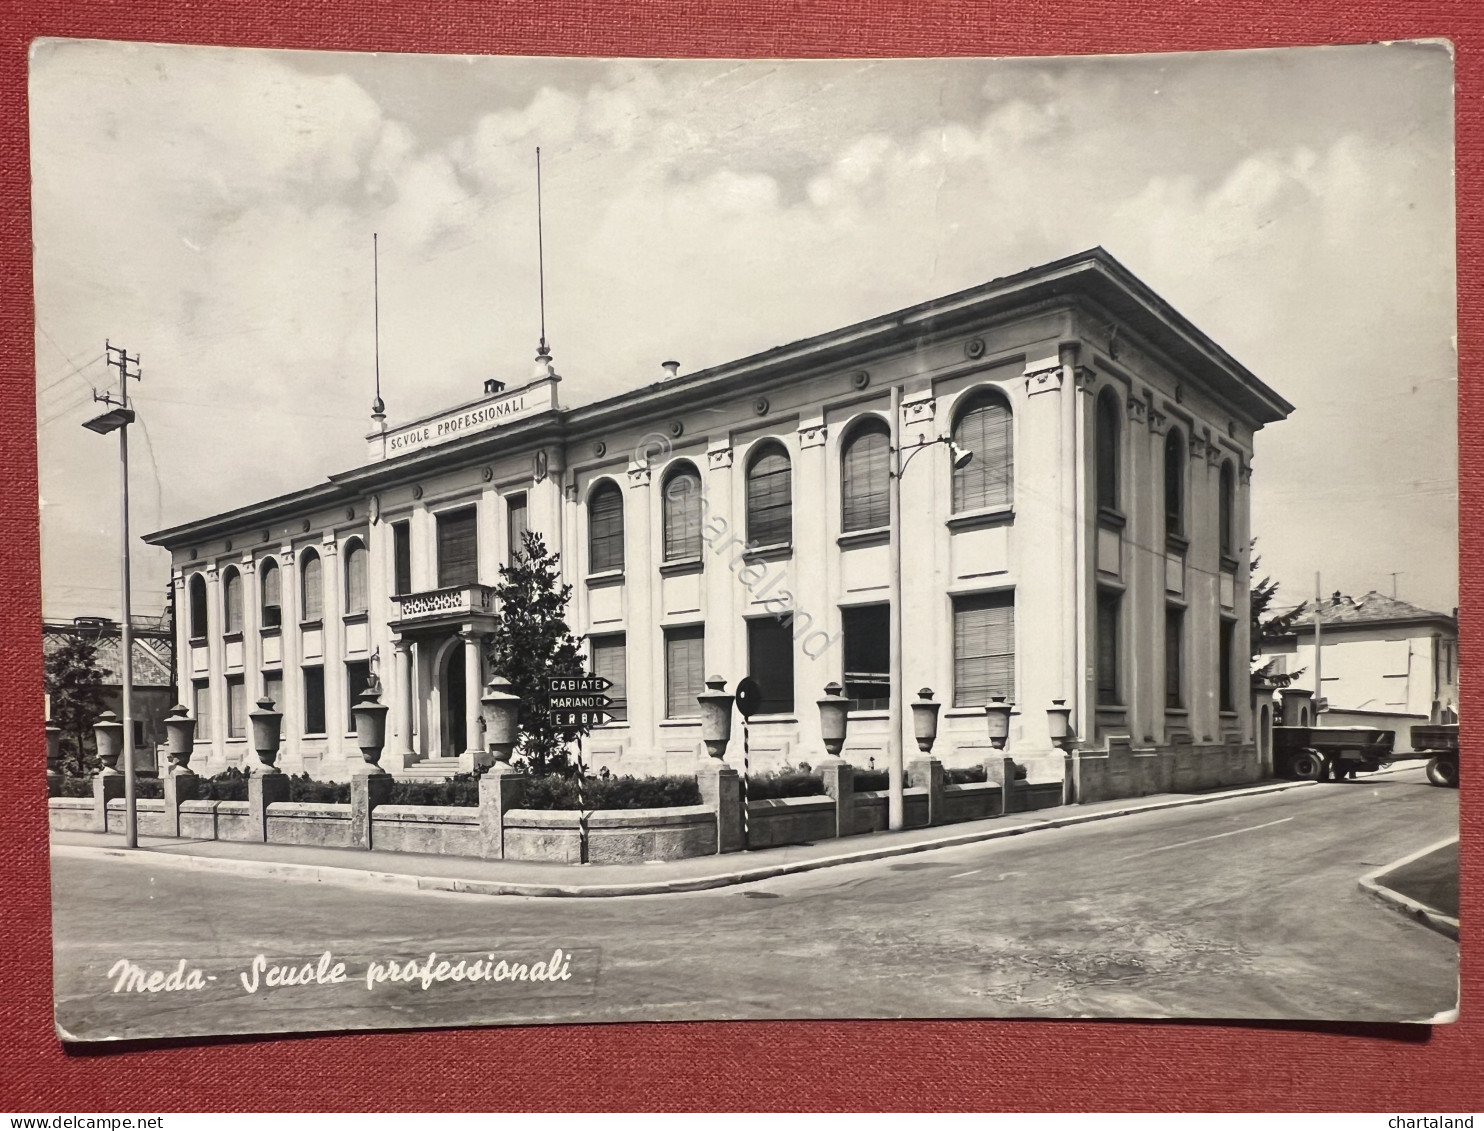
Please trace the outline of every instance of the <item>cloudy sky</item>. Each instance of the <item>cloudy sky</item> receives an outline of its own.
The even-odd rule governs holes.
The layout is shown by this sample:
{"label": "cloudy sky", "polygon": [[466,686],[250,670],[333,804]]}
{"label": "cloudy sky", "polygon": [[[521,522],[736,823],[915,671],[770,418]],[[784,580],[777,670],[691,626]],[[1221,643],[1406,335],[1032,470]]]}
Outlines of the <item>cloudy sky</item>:
{"label": "cloudy sky", "polygon": [[[142,426],[132,429],[134,526],[141,533],[312,484],[363,460],[373,373],[371,234],[379,231],[383,391],[392,423],[476,396],[485,377],[525,380],[538,334],[533,147],[543,152],[548,330],[568,406],[650,383],[671,356],[688,372],[888,311],[1101,244],[1298,408],[1291,419],[1258,434],[1253,513],[1264,563],[1297,601],[1323,570],[1326,590],[1385,590],[1437,609],[1457,604],[1456,394],[1451,59],[1443,46],[1413,45],[1081,59],[791,62],[506,59],[298,53],[49,41],[32,50],[31,101],[44,604],[48,616],[117,611],[117,445],[78,427],[93,411],[90,389],[117,380],[101,363],[105,336],[143,356],[144,381],[131,389]],[[135,609],[159,611],[169,570],[164,553],[138,545]]]}

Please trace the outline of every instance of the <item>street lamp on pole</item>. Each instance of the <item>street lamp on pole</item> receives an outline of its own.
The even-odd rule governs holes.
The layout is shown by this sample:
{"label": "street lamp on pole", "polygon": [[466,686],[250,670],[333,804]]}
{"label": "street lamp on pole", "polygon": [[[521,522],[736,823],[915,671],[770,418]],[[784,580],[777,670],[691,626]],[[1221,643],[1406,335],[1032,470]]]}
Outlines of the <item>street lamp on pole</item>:
{"label": "street lamp on pole", "polygon": [[139,380],[139,357],[105,341],[106,363],[119,369],[119,397],[94,391],[94,400],[108,405],[108,411],[84,423],[84,427],[103,435],[118,431],[120,441],[121,529],[121,618],[120,622],[122,745],[124,766],[125,842],[127,848],[137,847],[137,822],[133,733],[132,691],[133,671],[130,578],[130,542],[127,426],[135,420],[135,413],[128,405],[127,382],[130,378]]}
{"label": "street lamp on pole", "polygon": [[891,680],[888,703],[888,829],[898,830],[904,827],[903,699],[902,606],[901,578],[902,566],[900,479],[912,458],[927,447],[944,444],[950,447],[954,469],[961,468],[970,462],[973,452],[960,447],[948,434],[925,440],[921,435],[906,456],[902,459],[901,430],[902,387],[894,383],[890,394],[889,449],[889,610],[889,661]]}

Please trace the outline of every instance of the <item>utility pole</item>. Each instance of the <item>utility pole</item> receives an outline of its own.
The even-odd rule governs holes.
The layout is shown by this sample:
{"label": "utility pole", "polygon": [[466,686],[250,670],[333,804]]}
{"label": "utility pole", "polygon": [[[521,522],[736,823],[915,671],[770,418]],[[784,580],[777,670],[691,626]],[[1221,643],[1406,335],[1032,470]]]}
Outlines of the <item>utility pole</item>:
{"label": "utility pole", "polygon": [[127,848],[137,848],[136,779],[134,757],[132,700],[133,665],[132,649],[129,492],[127,427],[136,417],[128,402],[127,380],[140,380],[139,355],[129,355],[123,347],[114,347],[106,339],[105,348],[106,365],[119,369],[119,394],[117,398],[94,390],[94,401],[108,405],[110,410],[83,425],[101,435],[118,430],[120,441],[121,528],[121,682],[122,745],[125,779],[125,843]]}
{"label": "utility pole", "polygon": [[889,669],[890,673],[887,747],[888,769],[888,830],[901,830],[904,826],[903,703],[905,688],[902,643],[902,617],[900,486],[901,467],[900,448],[902,387],[894,383],[890,391],[889,448]]}
{"label": "utility pole", "polygon": [[1314,643],[1314,656],[1315,690],[1313,703],[1314,709],[1314,725],[1318,725],[1323,702],[1322,671],[1322,637],[1321,621],[1322,593],[1320,571],[1316,571],[1315,578]]}

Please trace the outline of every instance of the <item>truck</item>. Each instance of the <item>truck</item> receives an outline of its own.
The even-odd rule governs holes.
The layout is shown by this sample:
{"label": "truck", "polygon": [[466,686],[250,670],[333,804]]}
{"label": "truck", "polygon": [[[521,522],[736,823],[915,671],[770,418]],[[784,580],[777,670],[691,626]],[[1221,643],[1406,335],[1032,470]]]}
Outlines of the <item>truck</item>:
{"label": "truck", "polygon": [[1415,752],[1432,754],[1426,769],[1429,781],[1434,785],[1455,789],[1459,787],[1458,723],[1450,724],[1421,724],[1410,727],[1410,741]]}
{"label": "truck", "polygon": [[1373,772],[1391,764],[1396,732],[1362,727],[1275,726],[1273,730],[1274,742],[1274,772],[1276,776],[1302,780],[1338,781],[1354,777],[1358,771]]}

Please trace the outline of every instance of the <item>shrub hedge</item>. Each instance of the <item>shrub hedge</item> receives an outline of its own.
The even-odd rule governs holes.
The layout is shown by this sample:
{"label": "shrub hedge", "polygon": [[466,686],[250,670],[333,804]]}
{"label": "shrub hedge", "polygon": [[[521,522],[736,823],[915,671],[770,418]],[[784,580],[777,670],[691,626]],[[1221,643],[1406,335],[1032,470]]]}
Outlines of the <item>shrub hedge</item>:
{"label": "shrub hedge", "polygon": [[748,796],[750,800],[758,800],[818,796],[826,795],[822,777],[790,766],[786,766],[777,771],[749,776],[748,785]]}
{"label": "shrub hedge", "polygon": [[425,781],[399,781],[394,784],[389,804],[478,807],[478,777],[471,773],[459,773],[441,782]]}
{"label": "shrub hedge", "polygon": [[[696,780],[689,776],[662,776],[650,778],[601,776],[585,779],[584,801],[588,810],[663,808],[700,804],[701,798]],[[578,809],[576,779],[549,775],[528,779],[522,808],[544,810]]]}

